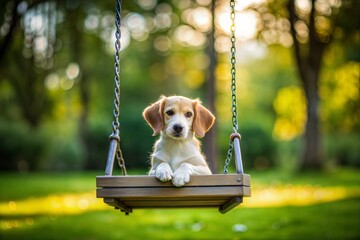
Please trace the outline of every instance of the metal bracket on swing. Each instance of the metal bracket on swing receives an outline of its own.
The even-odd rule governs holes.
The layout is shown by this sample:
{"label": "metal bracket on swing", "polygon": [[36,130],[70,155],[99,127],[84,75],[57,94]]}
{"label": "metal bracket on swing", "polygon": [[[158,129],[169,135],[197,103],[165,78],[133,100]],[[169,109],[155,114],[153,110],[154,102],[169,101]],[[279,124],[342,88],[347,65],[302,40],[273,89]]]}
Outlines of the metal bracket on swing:
{"label": "metal bracket on swing", "polygon": [[234,145],[234,156],[236,167],[236,173],[241,174],[243,174],[243,168],[241,152],[240,143],[241,136],[239,133],[235,132],[230,135],[230,138]]}
{"label": "metal bracket on swing", "polygon": [[107,176],[111,176],[112,175],[115,158],[116,158],[120,167],[122,171],[123,175],[127,175],[126,169],[124,161],[120,147],[120,138],[118,133],[116,134],[114,134],[110,135],[110,144],[107,161],[105,172],[106,177]]}
{"label": "metal bracket on swing", "polygon": [[119,136],[117,136],[114,134],[113,133],[110,137],[110,145],[108,154],[106,167],[105,171],[105,175],[107,176],[111,176],[112,175],[114,162],[117,148],[120,140]]}

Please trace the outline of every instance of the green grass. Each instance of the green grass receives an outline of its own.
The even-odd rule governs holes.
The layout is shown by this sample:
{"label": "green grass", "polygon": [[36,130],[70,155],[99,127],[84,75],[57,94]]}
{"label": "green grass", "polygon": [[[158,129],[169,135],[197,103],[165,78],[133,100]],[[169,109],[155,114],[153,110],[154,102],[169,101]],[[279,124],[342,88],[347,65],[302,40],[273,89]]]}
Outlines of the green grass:
{"label": "green grass", "polygon": [[338,168],[321,172],[315,172],[295,173],[287,171],[282,170],[270,171],[254,171],[249,173],[256,184],[266,185],[273,184],[292,184],[301,185],[305,184],[325,186],[339,186],[354,187],[352,186],[360,187],[360,170],[356,169],[342,169]]}
{"label": "green grass", "polygon": [[79,215],[50,217],[46,216],[31,216],[35,220],[33,225],[3,232],[0,239],[49,239],[359,239],[360,233],[357,229],[360,224],[360,214],[359,199],[350,199],[345,201],[309,206],[311,207],[290,207],[257,209],[239,208],[225,215],[221,215],[212,210],[138,210],[129,217],[114,211],[91,212]]}
{"label": "green grass", "polygon": [[[252,208],[240,207],[224,215],[220,214],[214,209],[201,209],[137,210],[129,216],[111,209],[103,211],[90,211],[75,215],[42,215],[26,216],[4,215],[0,213],[0,239],[360,239],[360,198],[351,198],[334,202],[298,207],[287,206],[274,208]],[[90,191],[94,189],[96,173],[80,173],[50,174],[39,173],[26,175],[10,174],[0,174],[0,196],[1,202],[12,200],[25,199],[31,196],[45,196],[49,194]],[[275,184],[285,185],[289,184],[297,185],[342,186],[351,188],[360,187],[359,170],[338,170],[333,172],[319,173],[308,173],[301,175],[294,175],[285,172],[273,171],[252,173],[252,186]],[[14,227],[10,229],[4,229],[9,225]]]}
{"label": "green grass", "polygon": [[1,186],[7,186],[5,187],[1,187],[0,194],[0,201],[12,200],[14,199],[18,200],[30,197],[36,197],[66,192],[76,193],[94,190],[95,182],[95,176],[103,173],[80,173],[72,172],[70,173],[39,173],[23,174],[5,173],[1,173],[0,178],[0,182]]}

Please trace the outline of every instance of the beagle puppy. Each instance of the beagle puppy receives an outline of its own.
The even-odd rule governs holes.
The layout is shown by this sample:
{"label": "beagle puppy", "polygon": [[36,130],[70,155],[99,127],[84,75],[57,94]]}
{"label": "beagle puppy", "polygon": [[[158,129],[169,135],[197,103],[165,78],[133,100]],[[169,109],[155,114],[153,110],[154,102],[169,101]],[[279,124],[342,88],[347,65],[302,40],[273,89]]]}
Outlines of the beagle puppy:
{"label": "beagle puppy", "polygon": [[151,157],[151,167],[149,174],[157,177],[160,181],[164,182],[172,180],[173,185],[177,187],[185,186],[190,180],[190,175],[206,175],[211,173],[204,156],[201,152],[200,147],[200,141],[195,137],[202,138],[205,134],[214,124],[215,118],[212,113],[203,106],[199,100],[194,100],[180,96],[176,96],[166,97],[162,96],[159,100],[146,108],[143,112],[143,116],[152,129],[154,136],[160,133],[160,137],[155,143]]}

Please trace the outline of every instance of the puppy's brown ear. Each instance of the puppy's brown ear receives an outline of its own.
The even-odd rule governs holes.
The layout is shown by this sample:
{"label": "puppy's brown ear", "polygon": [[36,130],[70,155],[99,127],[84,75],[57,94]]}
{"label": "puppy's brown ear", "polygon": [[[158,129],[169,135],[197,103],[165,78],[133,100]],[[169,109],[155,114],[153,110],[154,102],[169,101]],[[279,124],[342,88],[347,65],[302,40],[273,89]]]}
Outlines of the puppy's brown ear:
{"label": "puppy's brown ear", "polygon": [[163,110],[164,105],[166,101],[166,98],[164,97],[163,96],[160,100],[147,107],[143,112],[143,116],[147,122],[153,130],[153,136],[157,135],[163,128],[164,127]]}
{"label": "puppy's brown ear", "polygon": [[193,127],[193,131],[194,131],[196,136],[200,138],[204,137],[205,133],[211,128],[215,121],[215,118],[213,114],[207,109],[197,100],[196,99],[193,103],[195,115],[194,113]]}

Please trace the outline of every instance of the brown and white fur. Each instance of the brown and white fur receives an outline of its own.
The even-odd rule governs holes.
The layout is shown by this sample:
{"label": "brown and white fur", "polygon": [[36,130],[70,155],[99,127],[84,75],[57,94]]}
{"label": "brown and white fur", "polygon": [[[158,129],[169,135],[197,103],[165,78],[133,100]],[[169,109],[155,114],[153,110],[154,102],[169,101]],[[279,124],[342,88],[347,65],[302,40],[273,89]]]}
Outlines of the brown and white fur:
{"label": "brown and white fur", "polygon": [[214,124],[215,118],[212,113],[203,106],[199,100],[194,100],[180,96],[163,97],[159,100],[148,107],[144,110],[143,115],[145,119],[154,131],[154,135],[160,134],[160,138],[156,141],[151,158],[151,168],[148,175],[155,175],[160,181],[164,182],[172,180],[173,185],[177,187],[185,186],[190,180],[190,175],[205,175],[212,174],[200,149],[200,142],[196,137],[202,138],[205,134]]}

